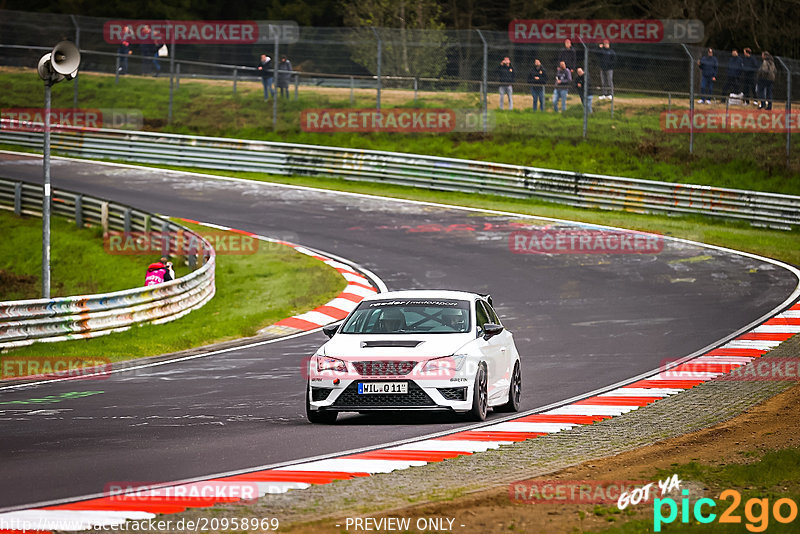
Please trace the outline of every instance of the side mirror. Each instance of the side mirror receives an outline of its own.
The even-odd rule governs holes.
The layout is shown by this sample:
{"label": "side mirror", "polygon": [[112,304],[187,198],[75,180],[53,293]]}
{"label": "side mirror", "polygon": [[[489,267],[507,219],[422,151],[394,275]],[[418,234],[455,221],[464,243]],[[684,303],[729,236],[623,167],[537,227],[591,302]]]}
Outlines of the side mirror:
{"label": "side mirror", "polygon": [[327,337],[331,338],[335,335],[338,330],[340,326],[340,323],[337,323],[328,325],[322,327],[323,332]]}
{"label": "side mirror", "polygon": [[487,340],[494,336],[498,335],[504,330],[503,326],[493,323],[486,323],[483,325],[484,337],[483,335],[484,340]]}

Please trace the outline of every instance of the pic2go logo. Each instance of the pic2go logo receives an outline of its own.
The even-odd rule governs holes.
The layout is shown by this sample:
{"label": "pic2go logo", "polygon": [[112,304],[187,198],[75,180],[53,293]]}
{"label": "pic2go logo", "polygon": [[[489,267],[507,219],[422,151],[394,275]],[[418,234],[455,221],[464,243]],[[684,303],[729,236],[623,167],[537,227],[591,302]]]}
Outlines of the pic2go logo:
{"label": "pic2go logo", "polygon": [[[778,523],[787,524],[792,522],[797,518],[798,512],[797,504],[790,498],[782,498],[775,501],[771,508],[769,498],[749,498],[744,505],[745,527],[749,532],[764,532],[769,526],[770,513]],[[689,523],[691,514],[697,522],[705,524],[713,522],[718,515],[710,511],[718,505],[713,499],[707,498],[698,499],[692,507],[690,503],[689,490],[683,489],[680,507],[681,523]],[[654,532],[661,532],[663,524],[673,523],[677,518],[679,511],[679,506],[673,498],[655,498],[653,504],[653,510]],[[731,500],[730,504],[719,517],[718,523],[742,524],[742,517],[735,512],[743,500],[738,490],[727,489],[720,494],[720,499],[724,501]],[[668,511],[665,517],[665,506]]]}

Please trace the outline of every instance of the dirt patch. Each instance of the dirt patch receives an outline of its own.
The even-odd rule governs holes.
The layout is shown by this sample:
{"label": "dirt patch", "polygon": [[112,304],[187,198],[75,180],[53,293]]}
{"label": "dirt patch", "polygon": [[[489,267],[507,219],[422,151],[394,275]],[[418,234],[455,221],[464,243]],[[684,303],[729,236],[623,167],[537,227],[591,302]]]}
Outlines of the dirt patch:
{"label": "dirt patch", "polygon": [[[539,478],[544,479],[610,481],[655,480],[655,471],[691,461],[712,465],[746,462],[752,451],[766,451],[800,446],[797,421],[800,417],[800,386],[795,386],[737,417],[709,428],[604,459],[591,461]],[[610,525],[610,515],[602,508],[596,510],[592,504],[528,504],[510,500],[508,484],[492,489],[435,503],[412,506],[370,516],[376,518],[412,518],[411,525],[419,518],[455,518],[453,531],[462,533],[543,532],[556,534],[603,529]],[[287,530],[295,534],[326,532],[342,532],[345,524],[343,519],[296,526]],[[615,524],[628,519],[645,519],[653,513],[645,506],[640,506],[635,513],[618,515],[613,520]],[[525,479],[524,473],[520,473],[520,481]]]}
{"label": "dirt patch", "polygon": [[0,269],[0,300],[7,300],[11,299],[24,298],[29,295],[37,295],[40,289],[40,280],[36,276],[23,274],[18,274]]}

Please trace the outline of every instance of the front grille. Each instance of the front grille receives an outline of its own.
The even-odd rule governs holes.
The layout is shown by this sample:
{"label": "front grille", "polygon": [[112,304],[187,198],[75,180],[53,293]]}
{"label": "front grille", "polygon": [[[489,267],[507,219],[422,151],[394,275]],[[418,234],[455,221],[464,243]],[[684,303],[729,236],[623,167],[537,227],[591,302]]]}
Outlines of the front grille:
{"label": "front grille", "polygon": [[417,362],[413,361],[381,360],[376,360],[372,361],[357,361],[351,362],[361,376],[399,376],[406,375],[412,371]]}
{"label": "front grille", "polygon": [[323,401],[327,399],[329,395],[333,388],[313,387],[311,389],[311,399],[316,402]]}
{"label": "front grille", "polygon": [[436,406],[435,402],[417,385],[413,382],[408,382],[408,394],[358,394],[358,382],[354,382],[349,385],[335,401],[332,406],[339,408],[346,408],[417,407]]}
{"label": "front grille", "polygon": [[453,387],[449,388],[437,388],[440,393],[446,399],[452,401],[466,401],[467,397],[467,387]]}

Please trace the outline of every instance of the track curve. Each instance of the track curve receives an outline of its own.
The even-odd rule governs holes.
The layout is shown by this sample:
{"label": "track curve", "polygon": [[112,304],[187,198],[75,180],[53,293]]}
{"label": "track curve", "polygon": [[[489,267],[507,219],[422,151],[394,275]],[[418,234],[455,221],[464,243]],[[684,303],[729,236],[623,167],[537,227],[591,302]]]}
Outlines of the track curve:
{"label": "track curve", "polygon": [[[55,186],[88,193],[161,213],[213,222],[329,251],[362,264],[384,280],[390,288],[456,288],[493,293],[497,309],[514,334],[524,361],[524,410],[558,401],[655,369],[665,359],[678,358],[713,343],[776,308],[797,288],[797,277],[773,263],[684,242],[668,241],[658,255],[541,255],[511,254],[507,236],[523,218],[373,197],[124,166],[54,159],[52,173]],[[0,418],[3,422],[0,463],[5,483],[0,490],[0,509],[101,492],[107,483],[169,481],[281,462],[408,438],[463,426],[464,422],[440,416],[412,415],[397,418],[350,416],[334,427],[318,427],[305,423],[301,363],[325,338],[320,332],[184,362],[113,375],[106,380],[47,384],[0,393]],[[0,175],[41,184],[41,159],[36,157],[0,154]],[[46,406],[15,403],[48,396],[64,399]],[[79,397],[73,392],[101,392]]]}

